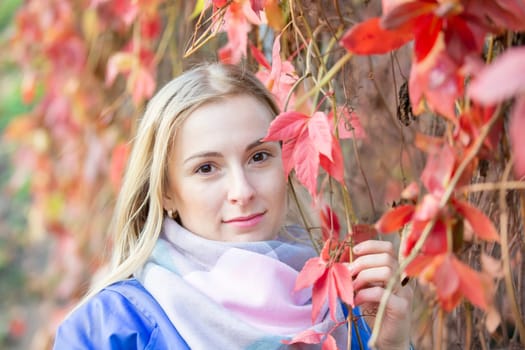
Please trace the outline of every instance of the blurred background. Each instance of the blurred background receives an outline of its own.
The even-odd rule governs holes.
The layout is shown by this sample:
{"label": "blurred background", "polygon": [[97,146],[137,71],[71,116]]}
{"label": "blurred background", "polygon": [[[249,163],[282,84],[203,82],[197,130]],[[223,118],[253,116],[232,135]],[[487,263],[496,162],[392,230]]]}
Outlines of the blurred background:
{"label": "blurred background", "polygon": [[[266,0],[266,24],[256,26],[257,18],[250,18],[240,4],[251,2],[236,0],[228,13],[205,9],[205,0],[0,0],[0,349],[49,349],[58,323],[85,292],[92,280],[103,271],[111,248],[107,230],[129,149],[129,141],[146,102],[157,89],[187,67],[199,62],[220,60],[236,63],[242,60],[252,71],[264,70],[251,46],[257,47],[270,62],[274,34],[283,31],[281,57],[293,63],[298,72],[313,63],[331,66],[347,52],[333,40],[354,23],[380,13],[381,1],[288,1]],[[410,113],[407,94],[401,87],[410,72],[411,47],[405,47],[390,55],[352,58],[333,79],[336,96],[355,114],[354,137],[343,142],[346,180],[359,222],[373,224],[392,204],[399,203],[401,190],[413,180],[417,180],[424,166],[424,155],[412,144],[417,131],[436,135],[444,133],[445,123],[427,114],[414,118]],[[436,315],[434,294],[418,290],[415,300],[413,341],[417,348],[431,348]],[[482,313],[461,310],[452,314],[446,325],[447,344],[461,344],[465,341],[460,320],[468,315],[475,326],[482,324]],[[474,199],[490,214],[494,214],[493,197],[480,195]],[[507,344],[512,330],[504,328],[497,335],[495,343]],[[322,52],[306,47],[300,35],[314,38]],[[479,340],[490,337],[481,325],[474,338]],[[511,223],[517,233],[522,224],[517,214]],[[480,258],[478,253],[467,252],[469,262]],[[514,256],[518,267],[524,265],[521,257]],[[211,23],[214,15],[224,27]],[[497,163],[490,171],[497,173],[501,167]],[[509,203],[519,203],[514,195]]]}

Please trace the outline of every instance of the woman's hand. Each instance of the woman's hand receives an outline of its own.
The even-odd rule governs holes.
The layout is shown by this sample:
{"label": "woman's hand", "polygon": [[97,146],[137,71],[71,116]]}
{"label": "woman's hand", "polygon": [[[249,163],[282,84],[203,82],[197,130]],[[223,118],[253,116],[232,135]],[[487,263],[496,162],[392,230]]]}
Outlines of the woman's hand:
{"label": "woman's hand", "polygon": [[[372,329],[378,307],[388,282],[398,268],[398,264],[392,243],[387,241],[368,240],[358,244],[353,248],[354,258],[353,262],[348,265],[354,279],[355,304],[361,308],[361,312]],[[399,283],[394,289],[388,300],[376,345],[378,349],[400,349],[405,350],[409,349],[410,339],[411,306],[413,291],[410,285],[403,286]]]}

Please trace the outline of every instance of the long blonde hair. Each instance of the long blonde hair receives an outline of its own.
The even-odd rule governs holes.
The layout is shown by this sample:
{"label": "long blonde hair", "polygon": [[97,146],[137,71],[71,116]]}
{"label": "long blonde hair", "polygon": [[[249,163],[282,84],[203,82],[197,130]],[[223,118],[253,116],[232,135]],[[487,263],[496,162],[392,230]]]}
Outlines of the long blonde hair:
{"label": "long blonde hair", "polygon": [[255,76],[241,67],[216,63],[197,66],[187,71],[167,84],[150,100],[137,130],[122,186],[117,201],[111,229],[114,238],[111,269],[107,275],[96,283],[92,290],[86,296],[85,300],[92,296],[109,284],[127,278],[143,265],[151,253],[160,233],[165,212],[162,205],[162,198],[167,186],[168,157],[178,129],[184,120],[196,109],[204,104],[242,94],[252,96],[269,108],[277,116],[279,110],[271,94]]}

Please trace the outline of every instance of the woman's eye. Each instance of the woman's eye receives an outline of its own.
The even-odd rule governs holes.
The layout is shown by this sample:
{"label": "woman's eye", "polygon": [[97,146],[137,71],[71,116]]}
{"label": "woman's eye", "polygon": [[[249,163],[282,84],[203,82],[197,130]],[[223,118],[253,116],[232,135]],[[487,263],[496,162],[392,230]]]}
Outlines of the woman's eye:
{"label": "woman's eye", "polygon": [[214,170],[214,166],[210,164],[203,164],[197,168],[195,172],[199,174],[209,174]]}
{"label": "woman's eye", "polygon": [[252,157],[252,161],[255,162],[262,162],[266,160],[267,160],[270,155],[268,152],[256,152]]}

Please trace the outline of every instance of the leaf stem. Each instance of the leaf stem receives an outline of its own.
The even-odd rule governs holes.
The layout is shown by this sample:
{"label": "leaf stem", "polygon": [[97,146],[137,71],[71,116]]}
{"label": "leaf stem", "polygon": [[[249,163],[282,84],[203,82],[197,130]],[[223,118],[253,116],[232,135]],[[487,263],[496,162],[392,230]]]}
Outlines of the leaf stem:
{"label": "leaf stem", "polygon": [[339,59],[323,77],[321,81],[320,81],[311,89],[305,94],[300,97],[296,102],[296,106],[299,106],[306,102],[307,99],[313,95],[319,92],[323,86],[330,82],[333,77],[337,74],[344,64],[345,64],[353,57],[352,53],[347,52],[344,56]]}

